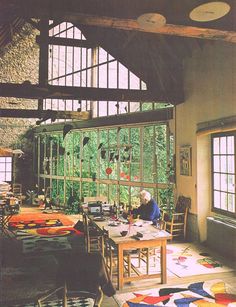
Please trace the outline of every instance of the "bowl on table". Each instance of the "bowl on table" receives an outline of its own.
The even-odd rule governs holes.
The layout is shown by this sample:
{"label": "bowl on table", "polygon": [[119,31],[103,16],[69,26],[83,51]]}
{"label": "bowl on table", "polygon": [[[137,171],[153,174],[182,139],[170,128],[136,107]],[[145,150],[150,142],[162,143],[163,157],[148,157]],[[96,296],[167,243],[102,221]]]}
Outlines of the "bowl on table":
{"label": "bowl on table", "polygon": [[122,231],[120,232],[121,236],[124,236],[122,237],[126,236],[128,233],[128,231]]}

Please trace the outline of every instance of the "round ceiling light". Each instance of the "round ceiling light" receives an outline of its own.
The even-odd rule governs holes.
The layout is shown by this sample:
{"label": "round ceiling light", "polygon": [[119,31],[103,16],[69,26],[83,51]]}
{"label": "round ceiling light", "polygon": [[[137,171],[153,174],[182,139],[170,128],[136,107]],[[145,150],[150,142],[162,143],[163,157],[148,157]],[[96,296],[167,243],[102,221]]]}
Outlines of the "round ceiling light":
{"label": "round ceiling light", "polygon": [[137,22],[142,29],[149,30],[154,30],[164,26],[166,23],[166,19],[163,15],[155,13],[146,13],[148,14],[144,14],[138,17]]}
{"label": "round ceiling light", "polygon": [[218,19],[224,16],[230,11],[230,7],[228,3],[222,2],[210,2],[201,5],[195,8],[190,12],[189,16],[191,20],[201,22],[206,22]]}

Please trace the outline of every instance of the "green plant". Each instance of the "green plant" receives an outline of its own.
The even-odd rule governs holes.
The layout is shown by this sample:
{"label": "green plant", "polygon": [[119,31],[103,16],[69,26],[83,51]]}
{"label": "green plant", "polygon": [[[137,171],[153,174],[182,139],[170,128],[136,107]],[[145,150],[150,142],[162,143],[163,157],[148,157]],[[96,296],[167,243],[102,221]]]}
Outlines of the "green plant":
{"label": "green plant", "polygon": [[159,191],[159,197],[160,201],[159,205],[161,209],[162,209],[166,212],[167,212],[170,218],[175,210],[174,200],[174,196],[173,185],[169,185],[166,189],[163,189]]}

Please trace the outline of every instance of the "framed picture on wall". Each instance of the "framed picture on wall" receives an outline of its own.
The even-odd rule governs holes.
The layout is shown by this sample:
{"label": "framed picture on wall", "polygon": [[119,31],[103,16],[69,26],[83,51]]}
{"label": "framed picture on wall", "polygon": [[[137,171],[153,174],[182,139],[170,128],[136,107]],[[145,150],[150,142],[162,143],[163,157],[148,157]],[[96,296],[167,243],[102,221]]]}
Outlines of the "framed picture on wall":
{"label": "framed picture on wall", "polygon": [[179,154],[180,160],[180,175],[189,176],[193,175],[192,174],[192,165],[191,148],[190,144],[189,146],[185,145],[187,146],[182,146],[181,145]]}

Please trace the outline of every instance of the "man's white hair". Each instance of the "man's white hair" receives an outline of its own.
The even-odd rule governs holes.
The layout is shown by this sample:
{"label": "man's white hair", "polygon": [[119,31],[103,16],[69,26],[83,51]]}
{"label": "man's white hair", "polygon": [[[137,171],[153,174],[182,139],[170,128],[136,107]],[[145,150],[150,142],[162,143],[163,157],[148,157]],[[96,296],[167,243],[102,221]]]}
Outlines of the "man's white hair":
{"label": "man's white hair", "polygon": [[151,195],[150,192],[146,191],[147,190],[143,190],[140,192],[140,196],[144,199],[148,201],[152,200],[151,199]]}

